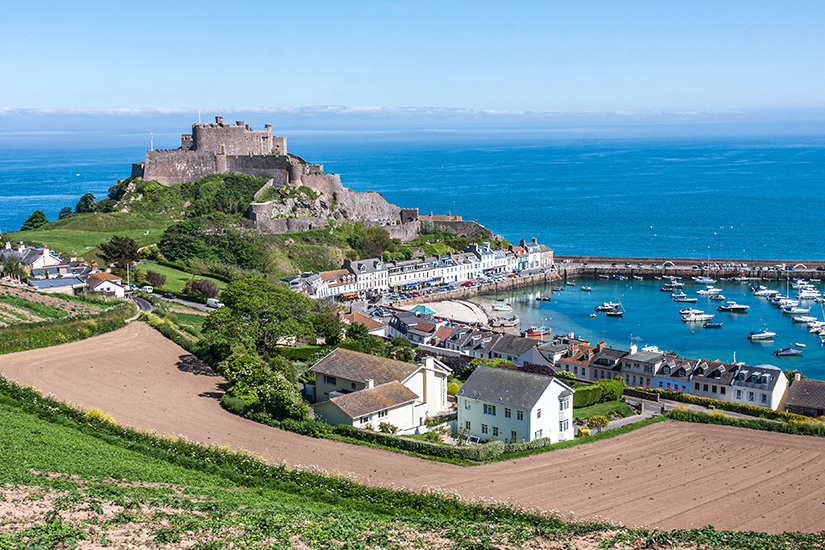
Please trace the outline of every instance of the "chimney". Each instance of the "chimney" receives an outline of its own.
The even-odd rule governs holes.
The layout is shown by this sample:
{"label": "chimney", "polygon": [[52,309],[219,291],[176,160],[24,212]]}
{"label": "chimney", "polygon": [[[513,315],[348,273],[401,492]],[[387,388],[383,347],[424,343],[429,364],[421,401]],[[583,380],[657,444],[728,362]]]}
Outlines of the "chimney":
{"label": "chimney", "polygon": [[606,342],[604,341],[602,341],[597,344],[597,352],[599,352],[603,351],[606,347]]}
{"label": "chimney", "polygon": [[244,126],[244,122],[242,121],[236,121],[236,125],[239,126],[243,127]]}
{"label": "chimney", "polygon": [[794,373],[794,382],[802,380],[801,379],[801,375],[799,372],[795,372],[797,373]]}
{"label": "chimney", "polygon": [[22,241],[20,241],[18,247],[18,252],[20,252],[22,253],[26,248]]}
{"label": "chimney", "polygon": [[537,238],[533,237],[532,239],[532,243],[533,245],[537,245],[538,244],[537,242]]}
{"label": "chimney", "polygon": [[5,244],[5,249],[9,250],[13,248],[12,247],[11,241],[7,241]]}
{"label": "chimney", "polygon": [[425,368],[430,369],[434,369],[435,365],[434,364],[435,358],[431,356],[427,356],[423,358],[423,364]]}
{"label": "chimney", "polygon": [[632,355],[637,353],[637,349],[638,349],[636,344],[631,344],[629,348],[629,353]]}
{"label": "chimney", "polygon": [[364,389],[370,389],[374,388],[374,380],[372,379],[367,379],[366,382],[366,388]]}
{"label": "chimney", "polygon": [[215,119],[217,124],[223,124],[223,116],[216,116]]}

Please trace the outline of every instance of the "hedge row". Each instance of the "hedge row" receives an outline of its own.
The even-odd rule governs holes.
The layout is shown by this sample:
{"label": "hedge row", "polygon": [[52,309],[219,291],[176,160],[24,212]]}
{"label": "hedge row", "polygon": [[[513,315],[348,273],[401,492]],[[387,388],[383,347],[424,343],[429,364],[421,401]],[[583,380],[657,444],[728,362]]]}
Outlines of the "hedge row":
{"label": "hedge row", "polygon": [[553,444],[550,438],[541,438],[531,441],[527,441],[519,443],[509,443],[504,445],[504,453],[516,453],[531,450],[544,448]]}
{"label": "hedge row", "polygon": [[573,398],[573,404],[574,408],[588,407],[597,403],[620,400],[624,389],[624,381],[620,378],[608,380],[599,380],[590,385],[582,384],[577,384],[573,386],[575,390]]}
{"label": "hedge row", "polygon": [[777,411],[764,407],[735,403],[696,396],[672,390],[653,388],[636,388],[648,392],[652,392],[660,394],[662,398],[724,410],[762,418],[787,422],[805,422],[810,419],[805,416],[782,411]]}
{"label": "hedge row", "polygon": [[69,319],[42,322],[34,324],[18,325],[0,329],[0,354],[4,354],[52,346],[79,340],[113,331],[124,326],[124,321],[134,314],[134,310],[131,304],[123,302],[99,314],[79,316]]}
{"label": "hedge row", "polygon": [[754,418],[733,418],[726,416],[721,412],[708,414],[692,411],[679,407],[668,413],[671,419],[680,421],[709,424],[716,424],[746,428],[758,430],[792,434],[825,437],[825,423],[810,419],[806,422],[780,422]]}
{"label": "hedge row", "polygon": [[157,330],[163,335],[170,340],[194,355],[199,357],[203,357],[203,350],[197,341],[184,337],[171,319],[161,317],[152,313],[140,312],[140,320],[147,322],[153,328]]}
{"label": "hedge row", "polygon": [[496,440],[480,445],[450,446],[431,443],[425,441],[413,440],[373,431],[359,429],[348,425],[342,424],[333,428],[333,432],[338,435],[369,442],[392,448],[441,458],[476,461],[480,462],[494,459],[503,453],[505,449],[505,443]]}

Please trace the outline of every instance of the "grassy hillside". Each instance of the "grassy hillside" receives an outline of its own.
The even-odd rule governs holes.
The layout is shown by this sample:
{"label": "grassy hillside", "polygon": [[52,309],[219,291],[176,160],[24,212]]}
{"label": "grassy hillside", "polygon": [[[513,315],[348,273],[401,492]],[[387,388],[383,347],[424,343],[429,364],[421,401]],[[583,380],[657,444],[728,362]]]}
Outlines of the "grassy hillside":
{"label": "grassy hillside", "polygon": [[206,448],[172,437],[158,438],[119,427],[101,411],[76,411],[0,379],[0,512],[0,548],[74,548],[82,543],[84,547],[245,548],[463,548],[471,549],[560,548],[714,548],[785,549],[822,548],[820,535],[789,533],[777,536],[752,533],[720,533],[708,528],[667,533],[619,528],[611,525],[566,523],[550,514],[542,517],[516,512],[507,507],[467,505],[446,494],[418,494],[365,487],[344,479],[267,465],[250,456],[219,448]]}
{"label": "grassy hillside", "polygon": [[184,287],[186,280],[195,277],[198,279],[206,279],[215,283],[220,291],[227,285],[223,281],[205,276],[196,276],[191,273],[170,267],[150,262],[142,262],[134,267],[144,272],[153,271],[166,276],[166,281],[164,288],[178,294]]}
{"label": "grassy hillside", "polygon": [[142,247],[157,243],[165,229],[175,222],[167,216],[141,216],[123,213],[91,213],[75,215],[69,218],[48,223],[39,229],[6,233],[3,238],[12,242],[22,241],[30,245],[38,245],[45,244],[65,256],[83,257],[89,262],[99,260],[97,246],[115,234],[132,237]]}

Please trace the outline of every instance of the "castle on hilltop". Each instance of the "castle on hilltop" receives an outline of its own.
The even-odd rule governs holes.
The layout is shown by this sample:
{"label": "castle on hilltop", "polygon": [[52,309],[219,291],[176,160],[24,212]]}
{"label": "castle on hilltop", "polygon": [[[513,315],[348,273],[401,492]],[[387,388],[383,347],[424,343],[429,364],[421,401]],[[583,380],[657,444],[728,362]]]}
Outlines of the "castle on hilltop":
{"label": "castle on hilltop", "polygon": [[192,124],[192,134],[181,134],[181,148],[170,150],[147,150],[145,161],[133,164],[131,176],[154,181],[167,185],[176,182],[195,181],[212,173],[244,173],[268,179],[275,171],[286,169],[287,165],[286,137],[272,136],[272,125],[266,124],[263,131],[254,131],[241,120],[232,125],[223,123],[223,116],[216,116],[216,123]]}
{"label": "castle on hilltop", "polygon": [[[232,125],[224,123],[222,116],[216,116],[216,123],[192,124],[192,134],[182,134],[180,149],[147,150],[145,162],[133,163],[131,177],[168,185],[178,182],[193,182],[211,174],[240,173],[262,178],[267,182],[257,193],[246,214],[262,233],[286,233],[299,232],[349,221],[360,221],[369,226],[382,226],[392,237],[408,242],[418,237],[421,227],[417,208],[405,209],[389,202],[377,192],[357,192],[342,186],[340,175],[325,173],[322,165],[308,163],[300,157],[287,152],[286,138],[272,135],[272,125],[266,124],[263,131],[254,131],[241,120]],[[434,220],[438,224],[449,226],[462,236],[481,234],[491,236],[493,232],[474,222],[463,222],[460,217],[450,216],[450,221]]]}

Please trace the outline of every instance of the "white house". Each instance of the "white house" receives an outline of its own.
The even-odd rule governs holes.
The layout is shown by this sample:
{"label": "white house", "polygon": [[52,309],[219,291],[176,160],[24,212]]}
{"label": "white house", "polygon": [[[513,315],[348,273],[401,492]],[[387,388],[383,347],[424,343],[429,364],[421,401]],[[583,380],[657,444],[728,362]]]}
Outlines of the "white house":
{"label": "white house", "polygon": [[458,428],[481,440],[496,439],[506,442],[527,441],[548,437],[553,443],[574,438],[573,417],[573,390],[557,378],[501,368],[479,366],[473,372],[457,394]]}
{"label": "white house", "polygon": [[100,292],[106,294],[112,294],[118,298],[123,298],[125,294],[125,289],[121,286],[122,278],[116,276],[109,273],[101,272],[96,272],[91,274],[87,277],[85,282],[88,289],[93,292]]}
{"label": "white house", "polygon": [[382,421],[398,427],[400,433],[415,433],[421,430],[427,419],[447,410],[447,376],[451,373],[450,369],[432,357],[425,357],[422,363],[414,364],[338,348],[323,358],[310,369],[316,376],[315,394],[317,402],[313,407],[314,415],[332,425],[347,424],[357,427],[377,429]]}

